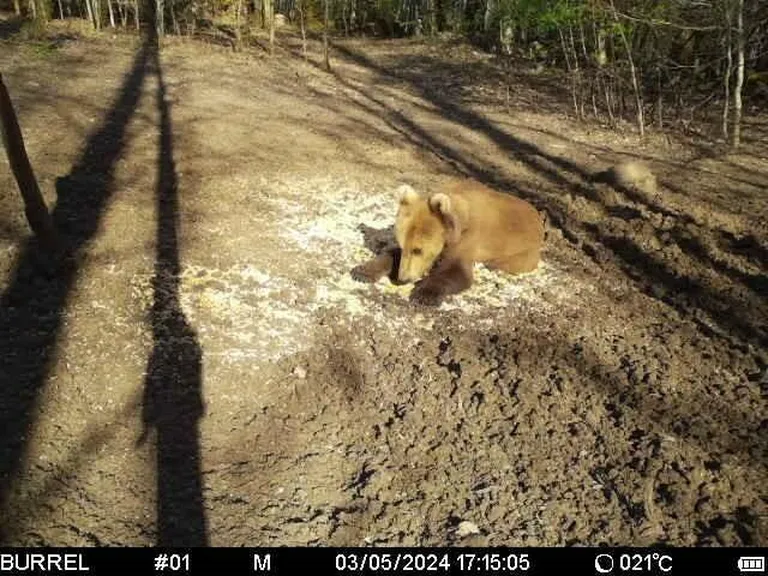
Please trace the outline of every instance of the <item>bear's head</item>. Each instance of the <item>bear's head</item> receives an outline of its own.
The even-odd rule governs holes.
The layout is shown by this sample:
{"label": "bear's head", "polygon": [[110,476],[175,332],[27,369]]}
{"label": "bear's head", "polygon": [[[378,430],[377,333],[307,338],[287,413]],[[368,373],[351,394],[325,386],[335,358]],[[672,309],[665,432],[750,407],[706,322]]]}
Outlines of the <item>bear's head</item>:
{"label": "bear's head", "polygon": [[396,219],[395,230],[396,239],[401,251],[398,280],[402,282],[415,282],[427,274],[440,256],[446,246],[457,241],[459,232],[456,219],[452,211],[451,200],[445,193],[435,193],[427,198],[420,195],[408,185],[404,185],[399,188],[399,207]]}

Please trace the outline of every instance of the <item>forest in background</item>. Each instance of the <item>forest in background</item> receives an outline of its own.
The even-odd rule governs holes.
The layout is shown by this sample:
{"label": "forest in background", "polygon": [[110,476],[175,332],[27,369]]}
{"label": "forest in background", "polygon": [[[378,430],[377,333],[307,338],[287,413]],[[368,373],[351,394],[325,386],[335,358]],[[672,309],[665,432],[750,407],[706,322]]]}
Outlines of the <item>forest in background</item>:
{"label": "forest in background", "polygon": [[739,147],[743,114],[763,110],[768,102],[768,3],[757,0],[257,0],[6,0],[6,8],[29,20],[29,27],[41,32],[50,19],[83,18],[97,30],[108,28],[140,29],[142,24],[153,25],[158,34],[226,38],[235,50],[248,46],[259,33],[268,38],[270,52],[274,52],[275,30],[288,25],[301,31],[306,52],[306,36],[323,35],[326,67],[330,68],[327,36],[458,38],[497,55],[508,69],[521,59],[529,61],[537,70],[554,69],[564,72],[573,112],[579,118],[593,117],[614,124],[618,119],[633,120],[641,136],[647,129],[690,128],[696,118],[733,147]]}

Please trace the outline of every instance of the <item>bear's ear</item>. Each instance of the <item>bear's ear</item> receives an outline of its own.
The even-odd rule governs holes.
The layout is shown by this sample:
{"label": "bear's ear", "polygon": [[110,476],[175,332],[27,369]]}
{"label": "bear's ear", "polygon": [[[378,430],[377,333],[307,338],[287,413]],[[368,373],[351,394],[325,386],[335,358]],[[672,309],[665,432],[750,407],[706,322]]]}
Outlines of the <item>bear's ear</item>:
{"label": "bear's ear", "polygon": [[429,199],[429,205],[432,210],[445,217],[451,215],[451,200],[445,193],[434,193]]}
{"label": "bear's ear", "polygon": [[405,206],[409,205],[415,202],[420,197],[414,188],[407,184],[401,184],[397,189],[397,193],[399,204]]}
{"label": "bear's ear", "polygon": [[446,229],[446,242],[450,244],[457,243],[462,233],[461,225],[454,209],[453,204],[449,196],[444,193],[435,193],[429,199],[429,205],[432,211],[439,215]]}

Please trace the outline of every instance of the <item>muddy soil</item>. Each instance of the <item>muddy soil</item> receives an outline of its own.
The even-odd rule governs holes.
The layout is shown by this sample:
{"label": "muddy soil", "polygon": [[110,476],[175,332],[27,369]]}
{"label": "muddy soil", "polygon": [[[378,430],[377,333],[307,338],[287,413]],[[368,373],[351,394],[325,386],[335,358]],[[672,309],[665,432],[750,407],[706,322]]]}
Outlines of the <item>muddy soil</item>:
{"label": "muddy soil", "polygon": [[[4,158],[0,167],[0,517],[0,541],[14,545],[563,545],[588,544],[767,545],[768,426],[766,421],[768,286],[768,119],[750,115],[741,153],[722,155],[712,145],[652,134],[641,143],[633,132],[570,119],[564,83],[520,64],[512,67],[509,102],[501,66],[469,47],[439,43],[347,41],[334,45],[332,74],[321,71],[318,44],[304,62],[296,38],[283,34],[275,59],[256,48],[237,53],[198,43],[167,40],[160,49],[131,36],[95,36],[64,29],[44,43],[4,39],[0,67],[19,114],[30,157],[63,238],[58,261],[46,257],[29,238],[15,186]],[[397,185],[406,182],[423,190],[454,174],[467,175],[532,201],[550,219],[546,250],[539,270],[515,279],[478,268],[476,285],[436,309],[413,307],[406,287],[357,284],[348,272],[391,238]],[[658,190],[617,189],[591,180],[593,174],[623,159],[643,159],[659,177]]]}

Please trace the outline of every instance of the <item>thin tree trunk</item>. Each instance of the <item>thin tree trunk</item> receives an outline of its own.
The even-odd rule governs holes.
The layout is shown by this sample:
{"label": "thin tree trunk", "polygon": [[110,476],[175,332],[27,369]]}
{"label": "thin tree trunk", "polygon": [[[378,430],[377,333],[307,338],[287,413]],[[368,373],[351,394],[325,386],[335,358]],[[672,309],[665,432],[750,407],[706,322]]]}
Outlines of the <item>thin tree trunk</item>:
{"label": "thin tree trunk", "polygon": [[597,36],[597,52],[596,57],[598,66],[603,67],[607,65],[608,61],[605,38],[605,31],[601,28],[596,32]]}
{"label": "thin tree trunk", "polygon": [[241,24],[242,0],[237,0],[235,3],[235,49],[240,51],[241,45]]}
{"label": "thin tree trunk", "polygon": [[328,39],[329,17],[329,6],[330,0],[324,0],[324,20],[323,37],[324,59],[325,66],[326,70],[330,72],[331,70],[329,55],[329,43]]}
{"label": "thin tree trunk", "polygon": [[299,0],[297,7],[298,7],[300,20],[300,26],[302,38],[302,53],[305,60],[307,59],[307,43],[306,38],[305,15],[305,4],[306,0]]}
{"label": "thin tree trunk", "polygon": [[484,15],[483,24],[483,32],[487,34],[490,28],[491,20],[493,14],[494,8],[494,0],[486,0],[486,7]]}
{"label": "thin tree trunk", "polygon": [[176,16],[175,6],[176,2],[175,0],[170,0],[170,12],[174,33],[176,36],[180,36],[180,31],[178,23]]}
{"label": "thin tree trunk", "polygon": [[165,32],[164,27],[164,0],[156,0],[156,9],[155,20],[156,32],[158,39],[163,37]]}
{"label": "thin tree trunk", "polygon": [[95,28],[95,20],[93,14],[91,0],[85,0],[86,9],[88,18],[93,27]]}
{"label": "thin tree trunk", "polygon": [[578,61],[578,54],[573,32],[573,27],[569,25],[569,36],[572,61],[574,65],[573,76],[573,87],[574,101],[576,105],[576,114],[579,119],[583,119],[584,115],[584,100],[582,92],[582,87],[580,63]]}
{"label": "thin tree trunk", "polygon": [[575,70],[579,70],[578,53],[576,49],[574,37],[573,30],[572,26],[569,26],[569,39],[572,56]]}
{"label": "thin tree trunk", "polygon": [[571,62],[571,56],[566,39],[563,33],[562,29],[558,28],[561,44],[566,65],[571,86],[571,92],[574,108],[574,112],[577,117],[579,117],[579,110],[578,99],[576,91],[576,83],[573,64]]}
{"label": "thin tree trunk", "polygon": [[586,41],[583,23],[579,23],[580,38],[582,50],[583,55],[585,63],[589,63],[589,56],[588,51],[586,45]]}
{"label": "thin tree trunk", "polygon": [[15,14],[17,15],[21,15],[21,9],[19,0],[13,0],[14,10]]}
{"label": "thin tree trunk", "polygon": [[0,129],[8,160],[23,199],[26,218],[31,228],[49,250],[53,250],[56,245],[56,231],[49,213],[37,183],[25,149],[23,138],[13,106],[0,74]]}
{"label": "thin tree trunk", "polygon": [[37,20],[37,8],[35,0],[29,0],[29,6],[30,12],[32,15],[33,19]]}
{"label": "thin tree trunk", "polygon": [[567,70],[570,73],[572,69],[569,52],[567,46],[567,45],[562,29],[558,28],[559,35],[560,39]]}
{"label": "thin tree trunk", "polygon": [[609,83],[604,75],[601,75],[601,79],[603,86],[604,96],[609,120],[612,126],[615,125],[615,119],[613,111],[613,105],[611,96],[611,92]]}
{"label": "thin tree trunk", "polygon": [[263,19],[264,27],[269,29],[269,47],[270,55],[274,54],[275,19],[275,0],[263,0],[262,4],[263,10]]}
{"label": "thin tree trunk", "polygon": [[732,140],[732,146],[737,149],[740,144],[741,123],[742,115],[742,91],[744,79],[745,57],[745,39],[743,18],[744,8],[744,0],[738,0],[737,7],[737,57],[736,84],[734,90],[734,120]]}
{"label": "thin tree trunk", "polygon": [[637,74],[632,53],[632,48],[621,26],[615,6],[614,1],[611,0],[611,6],[613,13],[614,19],[618,25],[619,34],[627,54],[635,100],[637,121],[640,136],[644,138],[644,115],[642,98],[637,78]]}
{"label": "thin tree trunk", "polygon": [[429,30],[428,34],[431,36],[435,35],[437,31],[437,12],[436,8],[437,4],[436,0],[427,0],[427,6],[428,12],[427,19]]}
{"label": "thin tree trunk", "polygon": [[661,64],[657,68],[657,126],[659,130],[663,130],[663,97],[661,77]]}
{"label": "thin tree trunk", "polygon": [[140,17],[139,4],[139,0],[135,0],[134,4],[135,10],[134,9],[135,19],[135,25],[137,32],[140,32]]}
{"label": "thin tree trunk", "polygon": [[732,44],[732,32],[731,28],[732,24],[731,11],[730,2],[724,2],[725,15],[726,19],[726,68],[723,80],[724,82],[724,99],[722,119],[722,131],[723,137],[727,142],[729,134],[728,124],[729,120],[729,111],[731,103],[730,80],[733,71]]}
{"label": "thin tree trunk", "polygon": [[60,18],[63,22],[64,18],[64,15],[62,2],[61,0],[57,0],[59,11]]}
{"label": "thin tree trunk", "polygon": [[101,7],[100,0],[93,0],[93,4],[94,24],[96,30],[101,30]]}
{"label": "thin tree trunk", "polygon": [[275,40],[275,0],[270,0],[269,5],[269,33],[270,55],[273,56],[274,54]]}
{"label": "thin tree trunk", "polygon": [[112,0],[107,0],[108,9],[110,21],[110,27],[115,28],[116,26],[113,8],[112,5]]}
{"label": "thin tree trunk", "polygon": [[597,85],[597,81],[591,84],[591,100],[592,104],[593,112],[595,119],[599,119],[599,114],[597,104],[597,98],[596,96],[598,87]]}

